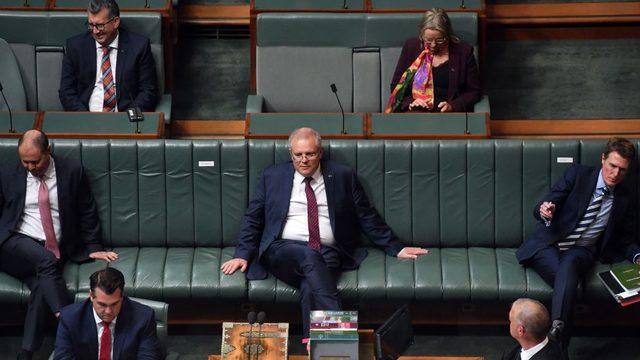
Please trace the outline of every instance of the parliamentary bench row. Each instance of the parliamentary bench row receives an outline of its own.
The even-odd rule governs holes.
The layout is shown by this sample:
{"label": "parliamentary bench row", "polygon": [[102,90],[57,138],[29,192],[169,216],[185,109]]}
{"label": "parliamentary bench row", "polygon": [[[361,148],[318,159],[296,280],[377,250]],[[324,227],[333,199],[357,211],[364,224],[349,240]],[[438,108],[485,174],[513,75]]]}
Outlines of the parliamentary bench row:
{"label": "parliamentary bench row", "polygon": [[[407,244],[425,247],[431,252],[415,261],[403,261],[390,257],[363,238],[362,243],[370,252],[359,269],[343,273],[338,282],[341,297],[350,303],[403,302],[426,303],[506,303],[523,296],[549,300],[552,290],[533,270],[523,268],[515,259],[515,250],[533,229],[532,209],[535,203],[572,163],[597,165],[603,141],[537,141],[491,140],[457,141],[329,140],[324,143],[325,156],[355,168],[371,202],[400,239]],[[193,140],[82,140],[54,139],[53,156],[80,159],[84,165],[98,208],[105,245],[119,253],[119,259],[111,264],[125,273],[128,295],[173,303],[197,301],[207,303],[225,302],[233,307],[242,303],[296,303],[298,294],[296,290],[273,278],[248,282],[241,271],[229,276],[220,273],[220,264],[232,258],[242,217],[262,170],[272,164],[289,159],[285,140]],[[78,265],[69,262],[64,269],[64,277],[71,294],[84,294],[89,290],[88,276],[106,263],[90,262]],[[0,303],[26,303],[29,292],[26,285],[0,272]],[[599,264],[585,279],[578,296],[598,303],[613,302],[594,273],[611,265]],[[0,143],[0,161],[17,161],[16,139],[2,139]],[[636,166],[629,177],[636,180],[638,170]]]}
{"label": "parliamentary bench row", "polygon": [[306,0],[253,0],[251,3],[251,12],[257,12],[274,10],[281,11],[298,11],[302,10],[325,11],[364,11],[415,10],[422,10],[435,7],[439,7],[447,9],[480,10],[484,9],[484,0],[394,0],[326,0],[322,1]]}

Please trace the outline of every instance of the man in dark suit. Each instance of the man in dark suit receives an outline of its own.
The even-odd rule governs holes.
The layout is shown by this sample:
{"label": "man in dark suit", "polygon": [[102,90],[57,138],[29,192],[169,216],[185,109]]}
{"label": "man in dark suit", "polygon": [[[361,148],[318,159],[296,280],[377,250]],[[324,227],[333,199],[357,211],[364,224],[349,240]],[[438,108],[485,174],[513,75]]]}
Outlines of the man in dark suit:
{"label": "man in dark suit", "polygon": [[377,245],[383,248],[388,255],[411,259],[428,252],[424,249],[403,246],[369,202],[355,173],[352,169],[329,160],[322,160],[323,151],[319,134],[311,128],[302,128],[294,131],[289,138],[290,161],[272,166],[264,170],[252,200],[245,214],[234,257],[220,266],[224,274],[231,274],[239,269],[247,272],[247,279],[265,279],[268,270],[277,278],[300,289],[304,338],[308,338],[310,310],[341,310],[336,280],[342,270],[356,269],[366,255],[366,251],[358,248],[360,229]]}
{"label": "man in dark suit", "polygon": [[558,344],[546,337],[550,326],[550,320],[548,310],[538,301],[525,298],[521,298],[514,302],[509,313],[510,330],[510,334],[519,344],[501,358],[504,360],[559,360],[563,358],[562,351]]}
{"label": "man in dark suit", "polygon": [[88,33],[75,36],[67,40],[63,64],[59,94],[61,103],[66,111],[94,111],[101,112],[122,111],[137,106],[143,111],[154,111],[157,101],[157,85],[155,65],[150,46],[150,39],[128,32],[120,27],[119,7],[114,0],[90,0],[88,8]]}
{"label": "man in dark suit", "polygon": [[6,165],[0,169],[0,270],[25,282],[31,290],[27,315],[25,321],[22,348],[18,358],[29,359],[41,345],[43,337],[43,326],[49,311],[57,315],[62,307],[70,302],[62,273],[64,262],[69,259],[75,262],[83,262],[92,259],[113,260],[118,257],[115,253],[102,251],[101,238],[96,207],[83,168],[79,162],[53,157],[45,134],[37,130],[28,130],[19,141],[18,150],[20,161],[12,166]]}
{"label": "man in dark suit", "polygon": [[528,237],[517,251],[516,256],[521,264],[532,267],[554,289],[551,313],[553,323],[551,334],[560,340],[564,349],[568,346],[571,331],[573,307],[580,279],[593,265],[597,258],[607,261],[617,260],[622,255],[631,261],[639,262],[640,248],[636,242],[635,228],[636,220],[634,185],[623,181],[625,176],[636,157],[635,149],[632,143],[623,138],[612,138],[607,143],[601,157],[601,168],[581,165],[575,165],[566,170],[563,176],[534,208],[534,217],[539,221],[534,232]]}
{"label": "man in dark suit", "polygon": [[59,360],[67,359],[82,360],[112,360],[161,359],[161,348],[156,332],[156,324],[153,310],[147,306],[131,300],[123,295],[124,285],[124,275],[116,269],[107,267],[92,274],[90,278],[90,289],[89,298],[82,302],[66,306],[62,309],[56,338],[54,359]]}

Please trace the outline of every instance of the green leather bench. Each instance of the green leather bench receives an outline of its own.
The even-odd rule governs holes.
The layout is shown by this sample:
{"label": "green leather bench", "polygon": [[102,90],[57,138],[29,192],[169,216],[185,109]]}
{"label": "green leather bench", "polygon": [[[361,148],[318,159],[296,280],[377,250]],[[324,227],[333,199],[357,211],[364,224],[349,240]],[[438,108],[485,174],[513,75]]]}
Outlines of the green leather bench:
{"label": "green leather bench", "polygon": [[[340,295],[350,303],[402,302],[441,303],[509,302],[522,296],[548,300],[552,291],[534,271],[521,267],[515,257],[515,250],[533,229],[532,207],[570,164],[566,160],[597,165],[603,141],[522,141],[510,140],[432,141],[330,140],[325,143],[326,156],[355,168],[371,201],[400,239],[409,244],[429,248],[430,254],[415,261],[403,261],[387,256],[379,249],[371,248],[360,269],[344,273],[339,280]],[[295,303],[298,295],[295,290],[271,277],[264,280],[247,282],[242,272],[227,276],[220,273],[219,265],[232,257],[242,217],[263,167],[289,159],[285,140],[193,140],[55,140],[52,145],[57,156],[81,159],[85,166],[97,204],[106,245],[119,253],[119,259],[112,265],[125,273],[128,295],[173,303],[188,301],[240,303]],[[89,288],[89,275],[105,263],[93,262],[79,265],[67,264],[64,274],[70,293],[86,293]],[[25,303],[29,294],[25,285],[0,272],[0,303]],[[596,302],[613,302],[592,272],[579,293]],[[16,139],[1,139],[0,144],[0,161],[16,161]],[[362,246],[371,246],[364,238]],[[610,266],[599,264],[598,270]]]}

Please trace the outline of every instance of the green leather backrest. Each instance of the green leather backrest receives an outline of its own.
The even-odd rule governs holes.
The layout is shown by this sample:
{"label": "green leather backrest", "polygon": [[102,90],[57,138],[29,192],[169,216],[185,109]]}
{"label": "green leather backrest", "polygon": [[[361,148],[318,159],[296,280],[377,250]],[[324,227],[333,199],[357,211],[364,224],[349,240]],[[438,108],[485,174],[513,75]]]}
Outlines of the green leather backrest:
{"label": "green leather backrest", "polygon": [[2,4],[0,4],[4,7],[22,7],[29,8],[40,7],[44,7],[48,6],[50,0],[2,0]]}
{"label": "green leather backrest", "polygon": [[[3,91],[6,100],[13,111],[20,110],[27,110],[27,100],[19,66],[13,51],[9,44],[0,36],[0,82],[4,88]],[[7,105],[5,103],[4,99],[0,99],[0,111],[6,110]]]}
{"label": "green leather backrest", "polygon": [[[604,141],[488,140],[407,141],[395,140],[323,140],[326,157],[353,167],[357,172],[370,201],[402,241],[410,244],[431,247],[487,247],[516,248],[533,229],[532,207],[573,162],[598,165]],[[108,246],[177,247],[225,247],[234,245],[244,212],[264,168],[289,159],[286,140],[200,140],[196,141],[174,140],[135,141],[131,140],[55,140],[53,142],[55,155],[79,159],[84,163],[98,207],[102,229]],[[0,161],[16,161],[16,139],[1,139],[0,144]],[[637,166],[629,174],[632,180],[638,177]]]}
{"label": "green leather backrest", "polygon": [[395,9],[393,10],[404,9],[406,10],[411,9],[413,10],[418,9],[427,9],[437,7],[443,8],[448,10],[451,9],[461,9],[464,3],[464,9],[474,10],[483,8],[482,7],[483,0],[408,0],[371,0],[372,9],[377,10],[381,10],[385,9],[388,10]]}

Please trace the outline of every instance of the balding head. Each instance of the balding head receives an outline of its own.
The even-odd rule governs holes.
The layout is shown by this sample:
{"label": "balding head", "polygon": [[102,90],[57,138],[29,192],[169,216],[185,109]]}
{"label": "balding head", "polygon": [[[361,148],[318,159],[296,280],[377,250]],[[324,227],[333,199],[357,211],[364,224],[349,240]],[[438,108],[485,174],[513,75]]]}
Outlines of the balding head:
{"label": "balding head", "polygon": [[538,344],[544,340],[549,330],[550,324],[550,319],[548,311],[543,304],[536,300],[526,298],[522,298],[515,301],[512,305],[511,310],[509,315],[511,335],[522,344],[527,343]]}
{"label": "balding head", "polygon": [[18,153],[22,164],[34,177],[41,177],[46,171],[49,166],[50,160],[50,147],[47,136],[43,132],[33,129],[35,130],[29,130],[23,134],[18,143]]}

